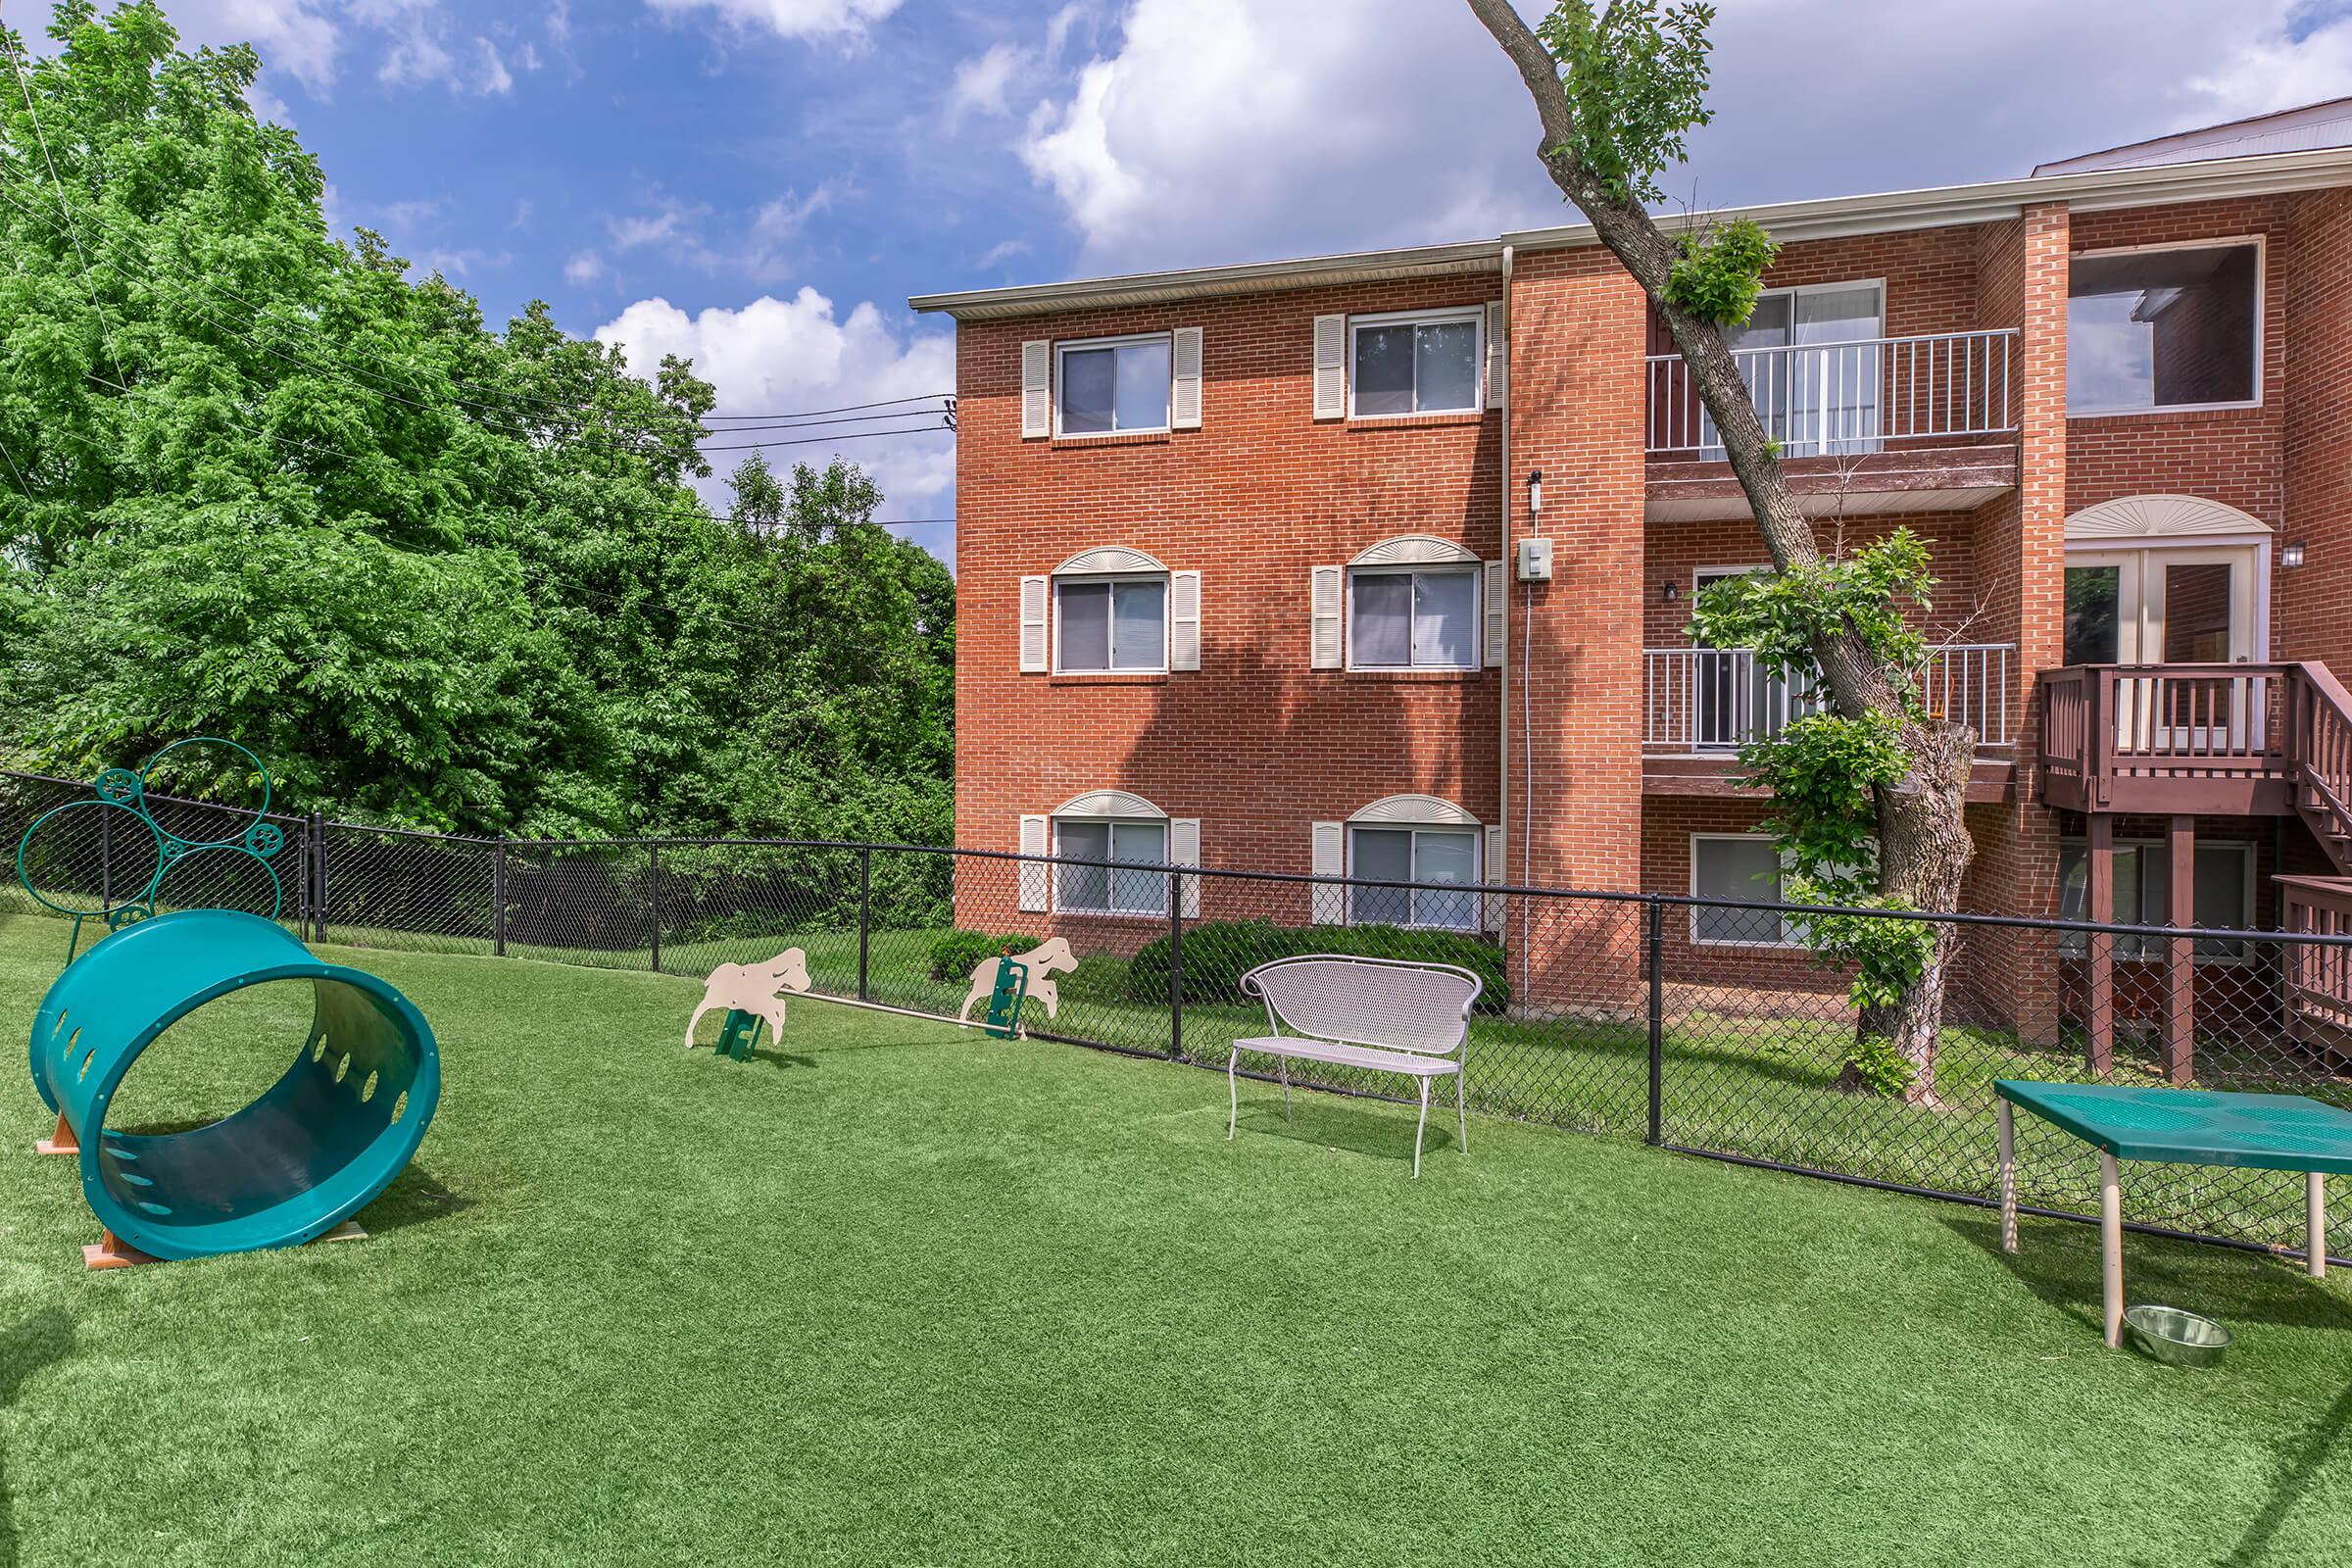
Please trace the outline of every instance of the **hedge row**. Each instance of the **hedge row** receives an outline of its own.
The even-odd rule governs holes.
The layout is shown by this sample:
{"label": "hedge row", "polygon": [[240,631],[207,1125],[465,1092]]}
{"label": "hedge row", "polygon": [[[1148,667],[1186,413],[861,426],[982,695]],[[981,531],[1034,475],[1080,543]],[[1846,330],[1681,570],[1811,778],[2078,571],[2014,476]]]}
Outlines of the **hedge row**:
{"label": "hedge row", "polygon": [[[1469,970],[1485,983],[1477,1010],[1497,1011],[1507,1006],[1511,994],[1503,950],[1486,939],[1460,933],[1381,925],[1291,927],[1264,920],[1188,924],[1182,936],[1184,998],[1189,1004],[1245,1004],[1253,1001],[1241,991],[1241,977],[1251,968],[1277,958],[1309,955],[1362,956],[1452,964]],[[1170,997],[1170,942],[1165,936],[1147,944],[1133,956],[1126,973],[1130,999],[1165,1006]]]}

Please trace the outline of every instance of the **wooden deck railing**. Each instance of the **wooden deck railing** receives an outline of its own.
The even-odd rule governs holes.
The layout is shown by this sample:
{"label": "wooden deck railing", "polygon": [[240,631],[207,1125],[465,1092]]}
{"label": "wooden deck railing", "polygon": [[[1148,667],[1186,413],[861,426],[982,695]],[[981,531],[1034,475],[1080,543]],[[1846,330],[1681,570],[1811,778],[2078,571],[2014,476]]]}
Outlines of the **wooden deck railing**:
{"label": "wooden deck railing", "polygon": [[[2300,1039],[2335,1057],[2352,1056],[2352,947],[2296,943],[2285,946],[2282,981],[2287,1017]],[[2293,933],[2331,937],[2352,935],[2352,883],[2342,878],[2280,876],[2274,879],[2284,895],[2282,929]]]}
{"label": "wooden deck railing", "polygon": [[[2292,808],[2289,788],[2309,748],[2335,734],[2323,713],[2336,710],[2334,703],[2316,700],[2304,665],[2230,662],[2071,666],[2043,673],[2039,754],[2043,800],[2054,807],[2090,811],[2142,810],[2180,813],[2280,813]],[[2352,730],[2344,735],[2344,777],[2352,784]]]}

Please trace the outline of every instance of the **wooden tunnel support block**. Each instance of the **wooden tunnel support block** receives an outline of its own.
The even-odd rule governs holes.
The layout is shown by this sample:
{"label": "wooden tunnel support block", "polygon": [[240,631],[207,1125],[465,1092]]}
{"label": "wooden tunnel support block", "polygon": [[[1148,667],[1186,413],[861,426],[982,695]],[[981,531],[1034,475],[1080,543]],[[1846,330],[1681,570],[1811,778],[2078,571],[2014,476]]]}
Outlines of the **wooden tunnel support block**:
{"label": "wooden tunnel support block", "polygon": [[[127,1245],[110,1232],[102,1229],[100,1243],[83,1247],[82,1252],[86,1268],[93,1271],[124,1268],[164,1261]],[[313,1240],[316,1244],[366,1240],[368,1233],[355,1221],[346,1221]]]}
{"label": "wooden tunnel support block", "polygon": [[62,1112],[58,1119],[56,1130],[50,1137],[35,1141],[34,1153],[42,1155],[67,1154],[78,1154],[80,1148],[77,1138]]}

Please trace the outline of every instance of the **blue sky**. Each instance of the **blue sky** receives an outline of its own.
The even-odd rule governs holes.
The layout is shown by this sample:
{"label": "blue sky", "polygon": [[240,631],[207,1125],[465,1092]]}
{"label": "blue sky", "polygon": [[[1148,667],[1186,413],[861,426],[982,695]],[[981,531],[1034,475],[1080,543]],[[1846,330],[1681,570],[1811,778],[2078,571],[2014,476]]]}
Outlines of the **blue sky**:
{"label": "blue sky", "polygon": [[[568,330],[623,341],[648,368],[665,349],[691,354],[720,388],[722,414],[787,412],[946,392],[953,383],[952,323],[907,313],[906,295],[931,290],[1487,235],[1561,213],[1533,157],[1536,122],[1510,71],[1458,0],[165,0],[189,43],[252,39],[268,59],[258,105],[296,127],[326,169],[337,227],[365,224],[478,295],[494,321],[542,297]],[[2038,161],[2352,90],[2352,0],[1721,0],[1715,125],[1700,133],[1672,193],[1709,206],[2007,176]],[[840,443],[876,470],[892,519],[953,515],[953,443],[923,434]],[[907,534],[948,555],[953,528],[925,522]],[[35,0],[8,0],[10,24],[26,30]],[[827,455],[821,444],[772,450],[775,462]]]}

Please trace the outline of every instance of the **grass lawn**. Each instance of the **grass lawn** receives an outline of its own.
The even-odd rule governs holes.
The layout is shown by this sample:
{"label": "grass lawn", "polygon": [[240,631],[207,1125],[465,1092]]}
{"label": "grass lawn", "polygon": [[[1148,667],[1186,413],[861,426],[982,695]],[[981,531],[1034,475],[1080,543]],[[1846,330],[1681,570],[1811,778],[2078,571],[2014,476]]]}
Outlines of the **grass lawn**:
{"label": "grass lawn", "polygon": [[[2175,1372],[2100,1343],[2095,1231],[2029,1219],[2021,1257],[2002,1258],[1985,1212],[1722,1165],[1511,1121],[1475,1120],[1468,1159],[1434,1120],[1423,1179],[1408,1182],[1409,1111],[1310,1094],[1286,1127],[1277,1092],[1248,1085],[1240,1141],[1224,1142],[1224,1087],[1213,1075],[808,1001],[793,1003],[787,1040],[743,1065],[677,1049],[694,981],[476,957],[323,949],[398,983],[436,1024],[448,1075],[441,1111],[415,1166],[364,1215],[368,1242],[88,1275],[78,1259],[94,1230],[69,1164],[29,1154],[45,1117],[20,1068],[0,1107],[0,1563],[2321,1563],[2352,1541],[2352,1318],[2345,1288],[2244,1253],[2132,1238],[2131,1294],[2213,1311],[2240,1335],[2222,1369]],[[117,1102],[126,1126],[221,1114],[270,1078],[308,1017],[304,994],[258,992],[217,1004],[155,1048]],[[0,1018],[24,1028],[64,949],[57,922],[0,917]]]}

